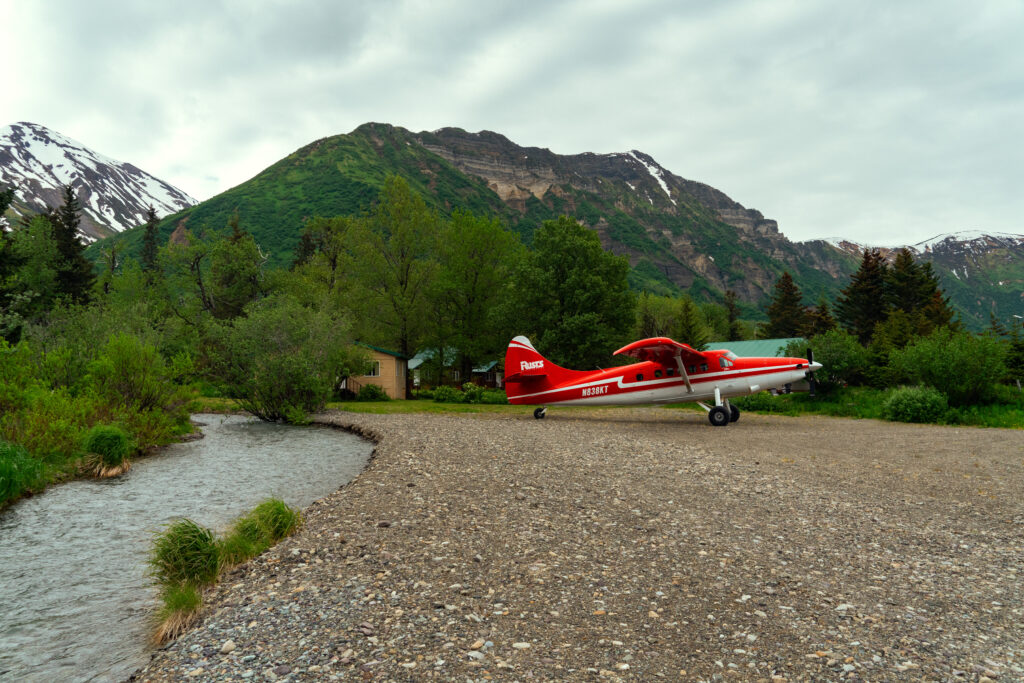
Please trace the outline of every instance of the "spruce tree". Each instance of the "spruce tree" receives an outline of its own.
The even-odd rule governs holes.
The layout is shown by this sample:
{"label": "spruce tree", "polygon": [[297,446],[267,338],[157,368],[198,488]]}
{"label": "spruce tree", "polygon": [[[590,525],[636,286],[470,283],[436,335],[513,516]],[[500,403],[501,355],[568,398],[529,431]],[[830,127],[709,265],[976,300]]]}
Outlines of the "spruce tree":
{"label": "spruce tree", "polygon": [[87,303],[95,278],[92,266],[84,256],[85,246],[81,241],[78,232],[81,206],[71,185],[66,185],[63,191],[63,204],[58,209],[47,214],[54,228],[54,236],[61,262],[57,269],[57,279],[61,293],[72,301],[78,303]]}
{"label": "spruce tree", "polygon": [[830,310],[826,297],[822,294],[816,306],[807,310],[806,324],[802,336],[809,337],[817,336],[836,329],[837,323]]}
{"label": "spruce tree", "polygon": [[150,274],[156,272],[157,252],[157,217],[153,207],[149,205],[146,215],[146,223],[141,256],[141,264],[143,272]]}
{"label": "spruce tree", "polygon": [[725,292],[725,306],[727,311],[728,327],[728,341],[733,341],[742,340],[743,336],[743,331],[741,323],[739,321],[739,313],[740,315],[737,293],[730,289]]}
{"label": "spruce tree", "polygon": [[677,318],[672,337],[676,340],[689,345],[698,351],[702,351],[710,340],[709,330],[702,313],[700,309],[689,296],[684,295],[680,298],[677,313]]}
{"label": "spruce tree", "polygon": [[837,318],[846,330],[857,337],[860,342],[865,345],[869,342],[876,326],[887,318],[889,310],[885,300],[885,283],[886,265],[878,249],[865,249],[860,267],[840,296],[836,304]]}
{"label": "spruce tree", "polygon": [[769,319],[765,332],[769,338],[780,338],[795,337],[802,334],[807,324],[807,313],[802,304],[802,294],[787,270],[776,282],[773,293],[772,302],[768,308],[767,312]]}

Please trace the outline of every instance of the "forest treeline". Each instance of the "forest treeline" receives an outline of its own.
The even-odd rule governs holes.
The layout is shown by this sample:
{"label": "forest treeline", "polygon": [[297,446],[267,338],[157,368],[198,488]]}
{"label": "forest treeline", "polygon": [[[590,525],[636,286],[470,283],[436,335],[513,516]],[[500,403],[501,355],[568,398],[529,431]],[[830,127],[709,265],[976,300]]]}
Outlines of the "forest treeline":
{"label": "forest treeline", "polygon": [[[823,365],[822,385],[891,387],[906,383],[928,385],[952,402],[993,400],[994,390],[962,394],[941,384],[941,377],[978,377],[984,387],[1019,378],[1022,352],[1019,325],[977,336],[960,329],[931,269],[902,251],[890,266],[877,252],[866,252],[861,267],[835,304],[822,300],[808,307],[788,272],[779,277],[764,323],[741,318],[739,302],[730,290],[719,303],[630,291],[628,260],[604,251],[597,234],[566,215],[543,223],[527,246],[497,220],[457,210],[448,219],[431,210],[400,176],[388,177],[376,204],[362,216],[312,217],[306,222],[295,260],[288,269],[269,269],[268,256],[235,215],[225,226],[185,226],[166,244],[157,244],[157,215],[149,211],[140,258],[125,258],[109,245],[96,266],[87,261],[77,229],[81,208],[71,188],[65,188],[62,206],[26,218],[0,237],[0,337],[0,502],[79,471],[87,432],[98,425],[120,429],[138,453],[188,432],[189,400],[198,391],[236,398],[244,409],[263,419],[301,423],[337,394],[341,379],[367,371],[366,343],[410,356],[423,349],[436,349],[433,382],[443,382],[447,370],[466,378],[473,367],[502,357],[509,338],[524,333],[557,364],[583,369],[614,364],[611,351],[636,338],[666,335],[701,349],[712,340],[808,337]],[[924,348],[949,365],[943,373],[924,367]],[[0,192],[0,209],[7,209],[14,193]]]}

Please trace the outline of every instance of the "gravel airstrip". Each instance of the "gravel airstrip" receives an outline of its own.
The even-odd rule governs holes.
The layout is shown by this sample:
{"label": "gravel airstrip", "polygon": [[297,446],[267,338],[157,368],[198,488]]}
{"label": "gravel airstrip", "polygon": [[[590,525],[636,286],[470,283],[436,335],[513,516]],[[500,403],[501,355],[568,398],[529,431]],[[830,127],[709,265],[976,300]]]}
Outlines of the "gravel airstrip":
{"label": "gravel airstrip", "polygon": [[551,411],[543,421],[527,413],[462,415],[329,413],[319,419],[366,435],[379,443],[368,468],[351,483],[307,509],[303,530],[229,575],[207,595],[203,616],[192,630],[157,653],[136,680],[516,680],[959,681],[1022,681],[1024,672],[1024,431],[906,425],[815,417],[788,418],[745,414],[737,424],[713,429],[701,413],[655,408]]}

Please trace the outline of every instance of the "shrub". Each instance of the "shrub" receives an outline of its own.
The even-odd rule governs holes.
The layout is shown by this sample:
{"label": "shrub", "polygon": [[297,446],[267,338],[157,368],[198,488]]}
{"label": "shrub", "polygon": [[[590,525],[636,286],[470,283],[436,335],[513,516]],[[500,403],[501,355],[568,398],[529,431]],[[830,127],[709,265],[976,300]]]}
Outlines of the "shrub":
{"label": "shrub", "polygon": [[507,396],[505,392],[501,390],[485,390],[482,394],[481,400],[479,402],[484,404],[499,405],[508,403]]}
{"label": "shrub", "polygon": [[374,384],[366,384],[361,387],[357,395],[356,400],[361,401],[388,401],[390,398],[381,386]]}
{"label": "shrub", "polygon": [[463,393],[451,386],[443,385],[435,388],[433,394],[433,401],[441,403],[463,403]]}
{"label": "shrub", "polygon": [[213,532],[189,519],[182,519],[171,524],[155,539],[149,561],[151,572],[157,582],[164,585],[189,583],[195,585],[211,584],[215,579],[220,568],[220,553]]}
{"label": "shrub", "polygon": [[846,385],[862,385],[866,378],[865,372],[869,366],[869,353],[858,341],[856,337],[842,330],[833,330],[814,337],[807,342],[791,342],[785,349],[784,354],[793,357],[805,357],[807,348],[813,348],[814,361],[820,363],[823,367],[815,373],[816,389],[824,393]]}
{"label": "shrub", "polygon": [[977,336],[965,331],[954,332],[947,328],[943,328],[901,350],[894,350],[890,356],[892,364],[904,371],[915,381],[934,388],[946,395],[951,406],[963,406],[989,402],[995,398],[995,386],[1005,374],[1004,356],[1005,350],[1003,344],[997,339],[987,336]]}
{"label": "shrub", "polygon": [[247,308],[247,316],[217,326],[210,338],[211,372],[227,389],[229,394],[239,398],[241,407],[264,421],[304,422],[308,414],[321,410],[331,396],[337,377],[353,375],[362,370],[366,359],[350,346],[347,325],[327,311],[309,309],[290,298],[279,296],[264,300]]}
{"label": "shrub", "polygon": [[45,468],[42,462],[31,457],[24,447],[6,442],[0,441],[0,507],[15,500],[27,491],[45,486]]}
{"label": "shrub", "polygon": [[123,464],[132,450],[131,440],[127,433],[117,426],[100,424],[92,427],[86,434],[83,444],[83,448],[87,453],[99,456],[104,466],[111,467],[116,467]]}
{"label": "shrub", "polygon": [[931,387],[918,387],[903,387],[893,390],[883,402],[882,415],[886,420],[903,422],[920,423],[934,423],[942,419],[948,409],[948,403],[945,395]]}
{"label": "shrub", "polygon": [[482,402],[484,388],[471,382],[467,382],[462,385],[463,397],[463,402],[468,403],[478,403]]}

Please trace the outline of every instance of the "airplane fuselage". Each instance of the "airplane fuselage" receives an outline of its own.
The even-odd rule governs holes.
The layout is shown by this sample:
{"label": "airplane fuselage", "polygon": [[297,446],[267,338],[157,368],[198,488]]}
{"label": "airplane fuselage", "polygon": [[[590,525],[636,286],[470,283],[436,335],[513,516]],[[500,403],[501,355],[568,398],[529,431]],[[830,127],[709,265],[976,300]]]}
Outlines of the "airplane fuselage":
{"label": "airplane fuselage", "polygon": [[709,367],[704,371],[697,365],[692,373],[686,368],[689,381],[689,387],[676,368],[649,361],[593,372],[555,386],[509,398],[511,404],[540,405],[617,405],[670,403],[714,400],[716,388],[721,398],[748,395],[766,389],[779,388],[804,381],[808,365],[781,358],[738,358],[731,361],[731,367]]}

